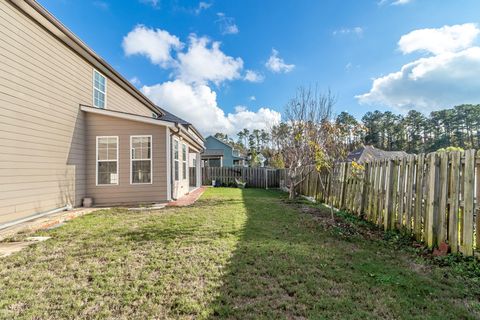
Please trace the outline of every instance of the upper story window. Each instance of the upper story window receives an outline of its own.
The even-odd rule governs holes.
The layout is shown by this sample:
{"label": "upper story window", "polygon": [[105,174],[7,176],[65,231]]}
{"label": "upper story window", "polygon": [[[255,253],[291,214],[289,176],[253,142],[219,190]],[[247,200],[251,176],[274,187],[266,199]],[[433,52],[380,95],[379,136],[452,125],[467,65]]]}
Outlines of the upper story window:
{"label": "upper story window", "polygon": [[106,88],[107,84],[106,81],[107,81],[105,77],[96,70],[94,70],[93,77],[93,105],[98,108],[104,109],[106,105]]}
{"label": "upper story window", "polygon": [[131,184],[152,184],[152,136],[131,136],[130,144],[131,146]]}
{"label": "upper story window", "polygon": [[118,185],[118,137],[114,136],[96,136],[96,152],[97,156],[96,163],[96,185]]}

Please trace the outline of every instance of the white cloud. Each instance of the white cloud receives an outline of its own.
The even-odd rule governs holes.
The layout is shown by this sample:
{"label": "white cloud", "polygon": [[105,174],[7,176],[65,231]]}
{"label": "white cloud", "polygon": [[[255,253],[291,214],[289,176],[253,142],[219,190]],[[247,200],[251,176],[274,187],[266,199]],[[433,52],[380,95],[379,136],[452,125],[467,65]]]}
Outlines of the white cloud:
{"label": "white cloud", "polygon": [[447,52],[454,52],[471,47],[477,37],[480,33],[480,30],[476,24],[470,23],[460,25],[446,26],[436,29],[423,29],[415,30],[407,34],[402,36],[398,43],[399,49],[405,54],[411,53],[417,51],[423,51],[435,54],[439,54]]}
{"label": "white cloud", "polygon": [[210,87],[204,84],[189,84],[181,80],[175,80],[151,86],[145,86],[141,89],[151,100],[182,118],[193,123],[205,135],[217,132],[221,132],[229,134],[235,134],[243,128],[256,129],[265,129],[280,121],[281,116],[279,112],[268,108],[261,108],[256,112],[248,110],[245,106],[237,106],[234,113],[230,113],[226,114],[217,103],[217,94]]}
{"label": "white cloud", "polygon": [[201,1],[200,1],[197,7],[194,12],[195,12],[196,15],[198,15],[204,10],[206,10],[212,6],[212,3]]}
{"label": "white cloud", "polygon": [[140,86],[141,84],[141,82],[139,78],[135,76],[133,77],[130,79],[129,78],[129,82],[136,86]]}
{"label": "white cloud", "polygon": [[256,101],[256,96],[253,96],[253,95],[248,98],[250,101]]}
{"label": "white cloud", "polygon": [[395,0],[397,1],[393,1],[392,4],[393,5],[402,5],[407,4],[413,1],[414,0]]}
{"label": "white cloud", "polygon": [[[248,69],[243,76],[243,59],[229,56],[221,51],[219,42],[212,41],[206,37],[199,37],[194,34],[190,35],[186,49],[178,38],[160,29],[150,29],[144,26],[137,26],[124,39],[123,45],[126,56],[137,54],[145,56],[153,63],[169,69],[174,80],[149,86],[144,85],[141,89],[153,102],[192,123],[204,134],[211,134],[217,132],[222,132],[234,135],[243,128],[254,129],[265,129],[280,121],[280,113],[269,108],[261,108],[257,111],[252,111],[242,106],[237,106],[234,112],[226,114],[218,104],[216,92],[209,87],[211,83],[218,85],[225,81],[239,79],[256,82],[262,81],[264,77],[261,73]],[[294,65],[286,65],[279,57],[276,68],[281,72],[287,72],[292,69]],[[140,80],[134,76],[130,81],[137,86],[141,84]],[[173,51],[176,56],[171,56]],[[275,51],[273,55],[279,55]],[[255,100],[254,96],[251,100]]]}
{"label": "white cloud", "polygon": [[244,80],[257,83],[259,82],[263,82],[265,77],[260,73],[256,71],[252,70],[246,70],[246,73],[244,77]]}
{"label": "white cloud", "polygon": [[243,60],[240,58],[235,58],[225,55],[220,49],[220,42],[211,42],[207,37],[198,37],[194,34],[189,37],[189,46],[187,52],[183,53],[178,53],[178,77],[184,81],[190,83],[204,83],[208,81],[218,84],[226,80],[233,80],[240,77],[240,72],[243,68]]}
{"label": "white cloud", "polygon": [[168,32],[160,29],[154,29],[148,28],[142,25],[138,25],[124,37],[122,45],[125,53],[127,56],[136,55],[142,55],[148,57],[151,62],[166,68],[171,65],[173,61],[171,54],[171,51],[180,49],[183,45],[177,36],[172,35]]}
{"label": "white cloud", "polygon": [[290,72],[294,69],[295,65],[293,64],[286,64],[283,59],[279,57],[279,53],[276,49],[272,49],[272,53],[265,65],[269,70],[275,73],[286,73]]}
{"label": "white cloud", "polygon": [[[402,37],[403,41],[399,42],[400,49],[405,53],[421,50],[432,53],[431,56],[418,59],[403,66],[400,71],[391,73],[385,76],[375,79],[369,92],[356,97],[360,103],[369,104],[378,104],[403,110],[410,109],[414,107],[423,111],[430,111],[465,103],[480,103],[480,97],[480,52],[480,47],[473,45],[475,38],[480,33],[472,31],[471,27],[467,27],[469,35],[452,36],[453,30],[462,29],[464,25],[445,27],[418,33],[414,32],[409,33],[410,37]],[[435,37],[431,38],[432,33]]]}
{"label": "white cloud", "polygon": [[360,37],[363,35],[364,29],[361,27],[356,26],[358,27],[348,28],[344,28],[332,31],[334,36],[339,35],[347,35],[352,34],[357,36]]}
{"label": "white cloud", "polygon": [[235,19],[231,17],[226,16],[224,13],[220,12],[218,13],[217,14],[218,18],[215,22],[219,24],[220,30],[223,35],[231,34],[235,34],[239,33],[239,29],[237,25],[235,23]]}
{"label": "white cloud", "polygon": [[233,124],[234,130],[229,134],[236,134],[245,127],[251,131],[255,129],[270,129],[274,125],[280,123],[281,117],[280,113],[270,108],[262,107],[256,112],[248,110],[247,108],[237,108],[235,113],[229,113],[227,116],[228,121]]}

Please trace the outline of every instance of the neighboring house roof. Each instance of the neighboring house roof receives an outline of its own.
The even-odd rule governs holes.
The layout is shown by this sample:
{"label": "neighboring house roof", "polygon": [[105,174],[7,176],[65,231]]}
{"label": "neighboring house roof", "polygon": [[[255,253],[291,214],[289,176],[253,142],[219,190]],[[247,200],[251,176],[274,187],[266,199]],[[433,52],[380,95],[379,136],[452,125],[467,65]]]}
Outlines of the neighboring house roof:
{"label": "neighboring house roof", "polygon": [[211,138],[214,139],[219,142],[231,149],[233,150],[233,147],[229,144],[211,135],[206,138],[207,139]]}
{"label": "neighboring house roof", "polygon": [[154,112],[161,114],[158,119],[166,121],[178,123],[193,130],[196,135],[204,142],[204,139],[197,129],[190,123],[178,117],[158,106],[127,80],[108,63],[97,54],[47,10],[34,0],[11,0],[15,5],[32,17],[32,18],[49,31],[67,46],[90,63],[125,90],[141,102],[148,108]]}
{"label": "neighboring house roof", "polygon": [[347,157],[347,161],[366,162],[374,160],[388,159],[392,159],[409,155],[403,151],[386,151],[376,148],[372,146],[364,146],[349,153]]}
{"label": "neighboring house roof", "polygon": [[243,156],[239,155],[237,150],[236,150],[229,144],[215,137],[210,135],[206,139],[212,138],[221,143],[232,150],[232,156],[234,160],[242,160],[247,159]]}
{"label": "neighboring house roof", "polygon": [[222,149],[205,149],[203,153],[202,152],[202,156],[219,156],[223,157],[224,155],[224,150]]}

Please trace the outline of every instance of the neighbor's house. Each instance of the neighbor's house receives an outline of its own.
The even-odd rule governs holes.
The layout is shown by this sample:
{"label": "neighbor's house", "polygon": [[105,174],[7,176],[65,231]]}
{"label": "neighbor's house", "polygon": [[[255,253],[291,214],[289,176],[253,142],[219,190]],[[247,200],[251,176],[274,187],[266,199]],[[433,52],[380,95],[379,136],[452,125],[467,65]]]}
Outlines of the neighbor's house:
{"label": "neighbor's house", "polygon": [[[1,0],[0,5],[0,223],[0,228],[7,223],[74,206],[80,206],[84,197],[92,197],[96,205],[162,202],[177,198],[189,192],[188,162],[195,158],[199,159],[204,146],[204,139],[191,124],[158,107],[153,103],[34,0]],[[195,163],[200,168],[200,160]]]}
{"label": "neighbor's house", "polygon": [[210,136],[205,139],[205,149],[201,156],[204,167],[222,167],[245,166],[246,164],[246,159],[239,154],[232,146],[218,139],[213,136]]}
{"label": "neighbor's house", "polygon": [[349,153],[347,157],[347,161],[354,161],[358,163],[364,163],[370,161],[376,160],[389,159],[400,158],[408,155],[405,151],[385,151],[374,147],[369,145],[370,146],[363,146],[356,150]]}

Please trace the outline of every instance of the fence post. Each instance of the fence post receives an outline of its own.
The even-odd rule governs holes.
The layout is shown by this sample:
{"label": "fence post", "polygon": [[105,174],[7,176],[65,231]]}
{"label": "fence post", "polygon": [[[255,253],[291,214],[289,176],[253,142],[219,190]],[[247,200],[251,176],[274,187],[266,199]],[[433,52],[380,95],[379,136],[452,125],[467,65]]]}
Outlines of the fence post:
{"label": "fence post", "polygon": [[406,158],[404,157],[400,160],[399,169],[399,181],[398,192],[399,190],[398,197],[398,202],[397,223],[397,227],[400,231],[401,230],[403,226],[405,207],[404,205],[405,201],[405,182],[407,177],[406,176]]}
{"label": "fence post", "polygon": [[463,215],[462,224],[462,233],[463,231],[462,240],[462,244],[461,249],[464,254],[468,256],[473,255],[473,225],[474,221],[473,217],[474,205],[474,179],[475,157],[475,150],[466,150],[465,153],[465,160],[464,183],[464,193],[463,197],[464,203]]}
{"label": "fence post", "polygon": [[422,202],[423,198],[423,192],[424,172],[424,168],[425,154],[419,154],[417,158],[417,165],[415,193],[415,199],[414,222],[414,232],[415,236],[418,241],[422,240],[422,216],[423,206]]}
{"label": "fence post", "polygon": [[346,162],[345,162],[343,163],[342,164],[342,174],[340,184],[341,182],[340,206],[340,209],[345,209],[345,194],[347,178],[348,170]]}
{"label": "fence post", "polygon": [[449,214],[448,235],[448,239],[451,250],[454,253],[458,252],[458,226],[459,206],[460,180],[461,156],[460,152],[457,151],[452,153],[450,177],[450,199]]}
{"label": "fence post", "polygon": [[414,155],[409,156],[407,161],[408,163],[408,172],[407,177],[410,177],[407,181],[406,192],[406,224],[407,232],[411,234],[412,228],[412,215],[413,207],[414,201],[413,203],[414,195],[413,190],[414,182],[414,178],[416,174],[415,167],[416,156]]}
{"label": "fence post", "polygon": [[428,247],[432,248],[434,243],[436,242],[436,231],[434,227],[435,223],[435,219],[438,214],[437,205],[437,198],[436,200],[438,194],[437,189],[438,184],[437,182],[436,157],[436,153],[432,153],[427,156],[428,162],[428,166],[429,170],[428,175],[428,188],[426,208],[426,217],[424,226],[425,238]]}
{"label": "fence post", "polygon": [[438,217],[436,226],[437,232],[437,246],[446,241],[447,237],[447,222],[446,215],[447,217],[448,185],[448,164],[449,158],[447,152],[443,152],[440,154],[439,175],[439,186],[440,190],[439,192]]}
{"label": "fence post", "polygon": [[358,214],[360,216],[365,216],[366,214],[364,211],[368,204],[367,200],[368,196],[369,183],[370,173],[369,174],[370,167],[370,163],[366,163],[364,168],[364,172],[362,178],[362,184],[361,182],[362,188],[361,193],[360,198],[361,196],[360,202],[360,206]]}

